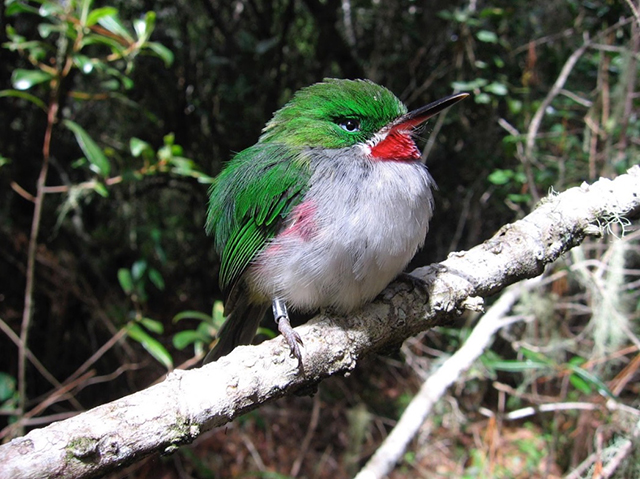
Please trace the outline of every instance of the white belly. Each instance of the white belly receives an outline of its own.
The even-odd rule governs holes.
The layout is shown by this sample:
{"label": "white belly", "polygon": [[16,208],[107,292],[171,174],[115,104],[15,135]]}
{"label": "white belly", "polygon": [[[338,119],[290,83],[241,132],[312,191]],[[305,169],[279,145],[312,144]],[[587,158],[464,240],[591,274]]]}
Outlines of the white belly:
{"label": "white belly", "polygon": [[340,150],[333,150],[334,156],[322,161],[314,160],[318,165],[311,179],[311,186],[302,203],[294,212],[284,229],[257,258],[247,271],[246,278],[253,292],[259,292],[267,301],[279,296],[289,307],[302,311],[325,307],[346,313],[373,299],[404,269],[424,241],[433,209],[432,180],[425,167],[421,163],[409,162],[370,160],[360,155],[355,157]]}

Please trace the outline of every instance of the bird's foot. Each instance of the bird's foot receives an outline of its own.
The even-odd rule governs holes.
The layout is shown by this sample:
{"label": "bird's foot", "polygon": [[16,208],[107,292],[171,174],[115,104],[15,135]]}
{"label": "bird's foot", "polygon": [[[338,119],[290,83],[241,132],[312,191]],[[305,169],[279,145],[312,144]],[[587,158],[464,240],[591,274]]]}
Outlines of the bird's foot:
{"label": "bird's foot", "polygon": [[429,297],[429,290],[430,284],[426,281],[421,278],[419,278],[408,273],[402,272],[395,280],[402,282],[411,286],[411,290],[418,290],[422,292],[425,296]]}
{"label": "bird's foot", "polygon": [[300,347],[304,343],[299,335],[291,326],[285,303],[277,298],[273,300],[272,306],[274,318],[280,332],[289,346],[291,356],[298,360],[298,367],[303,372],[302,355]]}

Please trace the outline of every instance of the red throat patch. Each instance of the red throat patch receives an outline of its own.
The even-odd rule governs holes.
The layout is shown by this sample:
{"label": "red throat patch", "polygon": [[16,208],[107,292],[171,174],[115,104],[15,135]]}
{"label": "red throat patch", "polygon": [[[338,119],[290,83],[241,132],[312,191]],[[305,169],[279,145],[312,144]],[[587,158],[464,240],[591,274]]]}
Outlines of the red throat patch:
{"label": "red throat patch", "polygon": [[376,144],[371,150],[371,155],[376,159],[397,161],[416,160],[420,158],[421,154],[410,134],[406,130],[392,129],[383,140]]}

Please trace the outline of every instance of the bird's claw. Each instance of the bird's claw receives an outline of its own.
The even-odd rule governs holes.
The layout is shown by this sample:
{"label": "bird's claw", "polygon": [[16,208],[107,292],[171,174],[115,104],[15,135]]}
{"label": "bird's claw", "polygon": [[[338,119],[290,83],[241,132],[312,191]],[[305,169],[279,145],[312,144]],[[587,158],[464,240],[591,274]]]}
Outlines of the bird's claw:
{"label": "bird's claw", "polygon": [[401,273],[397,278],[397,280],[405,283],[412,287],[412,290],[419,290],[428,297],[430,284],[422,278],[419,278],[408,273]]}
{"label": "bird's claw", "polygon": [[300,336],[292,327],[287,316],[280,316],[282,317],[276,318],[278,329],[289,346],[291,356],[297,359],[300,367],[302,364],[302,356],[300,346],[304,344]]}
{"label": "bird's claw", "polygon": [[284,338],[288,345],[290,350],[291,356],[298,360],[298,367],[301,372],[304,372],[302,361],[302,354],[300,349],[300,345],[303,345],[302,339],[298,333],[294,331],[290,323],[286,306],[284,302],[279,298],[274,298],[272,305],[273,313],[278,329]]}
{"label": "bird's claw", "polygon": [[278,328],[288,345],[290,350],[291,357],[297,359],[299,370],[304,373],[304,370],[302,360],[302,355],[300,346],[304,344],[299,334],[293,330],[287,317],[279,318],[278,324]]}

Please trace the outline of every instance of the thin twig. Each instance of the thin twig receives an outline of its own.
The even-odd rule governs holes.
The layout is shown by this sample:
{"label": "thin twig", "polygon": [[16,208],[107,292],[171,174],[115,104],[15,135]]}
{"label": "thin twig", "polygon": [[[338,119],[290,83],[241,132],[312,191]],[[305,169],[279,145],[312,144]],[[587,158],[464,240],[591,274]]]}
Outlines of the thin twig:
{"label": "thin twig", "polygon": [[448,111],[444,111],[439,115],[435,124],[426,143],[422,153],[422,157],[421,162],[426,163],[428,157],[435,143],[435,141],[443,125]]}
{"label": "thin twig", "polygon": [[640,25],[640,11],[637,6],[636,6],[632,0],[625,0],[626,2],[629,6],[638,24],[639,27]]}
{"label": "thin twig", "polygon": [[247,434],[243,432],[240,432],[240,436],[243,442],[249,451],[260,472],[266,472],[266,467],[258,451],[253,443]]}
{"label": "thin twig", "polygon": [[317,427],[319,421],[321,401],[318,393],[314,397],[313,406],[310,423],[304,438],[297,457],[293,464],[290,474],[290,476],[295,478],[299,473],[305,456]]}
{"label": "thin twig", "polygon": [[70,376],[65,380],[65,384],[70,382],[74,380],[86,371],[92,365],[124,336],[127,334],[128,329],[126,327],[122,328],[114,335],[100,348],[88,359]]}
{"label": "thin twig", "polygon": [[[46,368],[28,348],[26,348],[26,357],[50,384],[57,388],[63,386]],[[19,348],[21,343],[20,339],[12,329],[0,317],[0,330]]]}
{"label": "thin twig", "polygon": [[36,199],[33,195],[20,186],[19,184],[14,181],[11,181],[10,184],[11,188],[19,195],[26,200],[30,202],[35,203]]}
{"label": "thin twig", "polygon": [[534,47],[540,45],[557,40],[558,39],[572,36],[575,32],[573,28],[569,28],[561,32],[545,36],[529,42],[514,49],[511,53],[512,57],[520,53],[528,51],[533,44]]}

